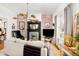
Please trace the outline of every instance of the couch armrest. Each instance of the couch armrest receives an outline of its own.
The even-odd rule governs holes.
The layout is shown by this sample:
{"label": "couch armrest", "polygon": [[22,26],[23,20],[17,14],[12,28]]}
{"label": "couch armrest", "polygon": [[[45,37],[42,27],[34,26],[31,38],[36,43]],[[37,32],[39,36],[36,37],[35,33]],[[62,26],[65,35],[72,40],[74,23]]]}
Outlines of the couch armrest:
{"label": "couch armrest", "polygon": [[41,48],[41,56],[47,56],[47,48]]}

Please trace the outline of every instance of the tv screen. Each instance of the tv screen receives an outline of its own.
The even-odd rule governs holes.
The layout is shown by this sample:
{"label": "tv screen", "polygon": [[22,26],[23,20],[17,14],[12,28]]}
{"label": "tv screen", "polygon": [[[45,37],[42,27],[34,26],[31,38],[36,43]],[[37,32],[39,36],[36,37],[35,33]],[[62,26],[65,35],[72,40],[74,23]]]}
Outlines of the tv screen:
{"label": "tv screen", "polygon": [[19,38],[21,35],[20,31],[12,31],[12,37],[14,37]]}
{"label": "tv screen", "polygon": [[12,37],[20,38],[20,39],[24,40],[25,39],[24,36],[22,36],[20,31],[18,30],[14,31],[12,31]]}
{"label": "tv screen", "polygon": [[43,36],[49,37],[53,37],[54,35],[54,29],[43,29]]}

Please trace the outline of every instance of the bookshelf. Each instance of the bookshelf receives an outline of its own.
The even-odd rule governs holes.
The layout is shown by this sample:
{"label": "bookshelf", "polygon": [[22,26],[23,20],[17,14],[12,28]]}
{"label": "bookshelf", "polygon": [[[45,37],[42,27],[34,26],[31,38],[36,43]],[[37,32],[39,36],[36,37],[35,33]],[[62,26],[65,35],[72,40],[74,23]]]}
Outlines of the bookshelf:
{"label": "bookshelf", "polygon": [[27,40],[35,40],[36,41],[37,40],[41,40],[41,22],[37,21],[31,22],[33,21],[28,21],[27,24]]}

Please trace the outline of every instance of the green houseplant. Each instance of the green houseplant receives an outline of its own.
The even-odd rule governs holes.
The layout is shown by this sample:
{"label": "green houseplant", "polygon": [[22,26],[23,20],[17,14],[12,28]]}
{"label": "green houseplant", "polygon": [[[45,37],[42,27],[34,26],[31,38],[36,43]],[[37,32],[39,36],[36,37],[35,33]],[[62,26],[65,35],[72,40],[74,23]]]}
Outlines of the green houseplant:
{"label": "green houseplant", "polygon": [[77,33],[75,37],[76,44],[75,48],[76,46],[76,51],[79,52],[79,33]]}

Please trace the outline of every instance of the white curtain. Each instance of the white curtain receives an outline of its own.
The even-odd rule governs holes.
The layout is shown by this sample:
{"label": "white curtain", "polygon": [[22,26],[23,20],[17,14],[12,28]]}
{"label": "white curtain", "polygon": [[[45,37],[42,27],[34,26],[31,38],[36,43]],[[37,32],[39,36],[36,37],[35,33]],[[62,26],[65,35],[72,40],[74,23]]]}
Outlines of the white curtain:
{"label": "white curtain", "polygon": [[65,23],[64,21],[65,25],[65,30],[64,28],[65,32],[65,35],[72,35],[72,31],[73,23],[73,11],[72,4],[70,4],[64,9],[64,13]]}

